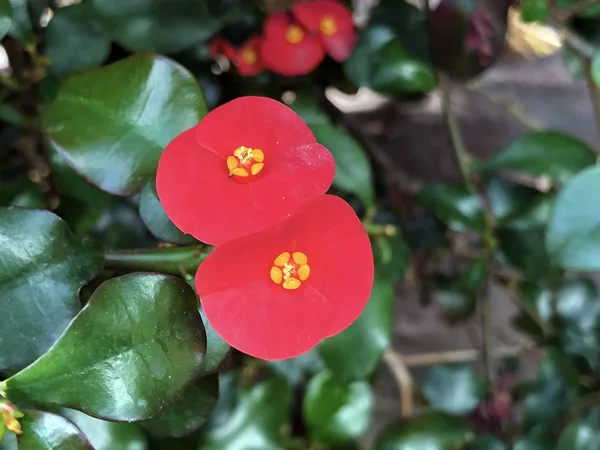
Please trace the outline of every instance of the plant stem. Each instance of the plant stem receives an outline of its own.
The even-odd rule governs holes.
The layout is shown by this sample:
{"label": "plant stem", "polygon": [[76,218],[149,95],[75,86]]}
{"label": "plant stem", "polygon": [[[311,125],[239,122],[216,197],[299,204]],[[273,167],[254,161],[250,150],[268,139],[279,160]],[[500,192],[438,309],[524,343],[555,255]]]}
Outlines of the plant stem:
{"label": "plant stem", "polygon": [[369,221],[364,221],[363,225],[368,234],[374,236],[378,236],[382,235],[389,236],[393,236],[397,234],[397,229],[395,225],[389,224],[381,224],[373,223]]}
{"label": "plant stem", "polygon": [[208,255],[213,248],[205,245],[193,245],[195,246],[126,250],[110,250],[106,252],[105,257],[106,268],[121,271],[150,271],[170,274],[182,276],[195,272],[200,264]]}

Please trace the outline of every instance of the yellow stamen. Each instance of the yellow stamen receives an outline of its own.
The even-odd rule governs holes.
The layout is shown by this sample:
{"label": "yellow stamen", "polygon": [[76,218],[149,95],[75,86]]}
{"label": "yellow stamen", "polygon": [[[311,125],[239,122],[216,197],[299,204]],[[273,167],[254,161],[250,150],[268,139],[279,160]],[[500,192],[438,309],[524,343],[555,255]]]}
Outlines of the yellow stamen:
{"label": "yellow stamen", "polygon": [[263,169],[264,165],[264,163],[256,163],[251,166],[251,173],[252,175],[256,175]]}
{"label": "yellow stamen", "polygon": [[231,169],[231,174],[240,177],[248,177],[249,175],[247,171],[245,169],[241,168],[236,168],[232,170]]}
{"label": "yellow stamen", "polygon": [[256,162],[261,163],[264,161],[264,154],[262,150],[258,149],[254,149],[252,153],[252,157]]}
{"label": "yellow stamen", "polygon": [[245,63],[249,65],[255,65],[258,59],[256,52],[252,49],[245,49],[242,53],[242,58]]}
{"label": "yellow stamen", "polygon": [[277,284],[281,284],[283,280],[283,274],[280,268],[273,266],[271,269],[270,274],[271,280]]}
{"label": "yellow stamen", "polygon": [[309,277],[310,273],[310,267],[306,264],[304,264],[299,267],[297,271],[298,276],[301,281],[304,281]]}
{"label": "yellow stamen", "polygon": [[281,267],[285,266],[288,262],[290,258],[290,253],[288,252],[283,252],[275,259],[273,264]]}
{"label": "yellow stamen", "polygon": [[293,290],[298,289],[301,285],[301,281],[295,278],[289,278],[283,282],[283,288],[287,290]]}
{"label": "yellow stamen", "polygon": [[304,33],[303,31],[299,26],[295,25],[290,25],[287,29],[285,33],[285,37],[286,41],[292,44],[296,44],[302,41],[304,37]]}
{"label": "yellow stamen", "polygon": [[227,166],[230,171],[238,167],[238,160],[233,156],[229,156],[227,159]]}
{"label": "yellow stamen", "polygon": [[306,255],[304,253],[300,252],[294,252],[292,256],[294,261],[296,264],[301,265],[307,264],[308,260]]}
{"label": "yellow stamen", "polygon": [[337,25],[335,21],[332,17],[328,16],[325,16],[320,22],[320,29],[323,34],[330,36],[336,33],[337,31]]}

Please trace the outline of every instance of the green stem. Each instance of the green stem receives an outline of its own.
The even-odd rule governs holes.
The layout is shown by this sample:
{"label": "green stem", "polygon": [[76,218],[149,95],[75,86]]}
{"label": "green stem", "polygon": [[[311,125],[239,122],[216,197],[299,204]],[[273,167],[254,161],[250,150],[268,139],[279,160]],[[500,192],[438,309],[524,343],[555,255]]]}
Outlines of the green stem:
{"label": "green stem", "polygon": [[105,262],[106,268],[121,271],[152,271],[182,276],[195,272],[200,264],[208,255],[213,248],[205,245],[195,245],[193,246],[160,248],[127,250],[110,250],[105,253]]}
{"label": "green stem", "polygon": [[363,224],[363,225],[368,234],[374,236],[379,236],[383,235],[388,236],[393,236],[397,234],[397,229],[395,225],[389,224],[378,224],[366,221]]}

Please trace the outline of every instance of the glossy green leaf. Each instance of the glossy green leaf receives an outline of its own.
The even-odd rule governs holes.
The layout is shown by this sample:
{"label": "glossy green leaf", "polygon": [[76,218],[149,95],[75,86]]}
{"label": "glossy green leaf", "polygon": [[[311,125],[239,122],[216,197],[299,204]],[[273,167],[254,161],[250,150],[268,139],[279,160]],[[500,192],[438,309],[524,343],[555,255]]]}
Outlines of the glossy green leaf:
{"label": "glossy green leaf", "polygon": [[272,370],[277,374],[283,377],[289,382],[291,386],[295,386],[301,383],[306,378],[320,372],[325,369],[325,364],[316,348],[297,357],[278,361],[267,361],[267,363]]}
{"label": "glossy green leaf", "polygon": [[147,273],[134,273],[109,280],[101,285],[94,293],[87,304],[51,349],[29,367],[14,375],[5,382],[6,397],[14,402],[25,401],[63,405],[75,408],[95,417],[118,421],[136,421],[150,417],[165,406],[200,372],[206,347],[206,338],[193,290],[182,280],[166,275]]}
{"label": "glossy green leaf", "polygon": [[600,88],[600,50],[596,50],[591,60],[591,64],[590,71],[595,84],[597,88]]}
{"label": "glossy green leaf", "polygon": [[545,231],[543,228],[519,229],[503,229],[496,230],[496,236],[498,241],[500,254],[507,263],[522,272],[527,279],[535,280],[539,279],[552,277],[558,270],[552,263],[545,246]]}
{"label": "glossy green leaf", "polygon": [[552,196],[548,194],[543,194],[535,189],[512,182],[498,177],[494,177],[486,182],[486,191],[488,198],[491,212],[495,219],[497,225],[510,228],[518,228],[522,229],[539,227],[545,224],[549,216],[552,203]]}
{"label": "glossy green leaf", "polygon": [[12,8],[10,0],[0,0],[0,40],[7,34],[11,27],[12,19]]}
{"label": "glossy green leaf", "polygon": [[91,183],[103,190],[116,195],[131,195],[140,191],[144,184],[154,177],[161,152],[172,139],[183,131],[197,124],[207,111],[202,93],[193,75],[181,66],[164,57],[150,54],[138,54],[107,66],[72,75],[62,86],[55,100],[44,114],[46,130],[54,145],[66,162]]}
{"label": "glossy green leaf", "polygon": [[521,7],[521,17],[524,22],[543,22],[548,18],[549,10],[548,0],[523,0]]}
{"label": "glossy green leaf", "polygon": [[374,401],[370,386],[366,381],[357,381],[346,383],[336,379],[331,372],[324,371],[312,378],[307,387],[303,405],[303,416],[310,435],[314,441],[324,443],[338,443],[352,440],[360,436],[366,429],[371,419]]}
{"label": "glossy green leaf", "polygon": [[584,417],[576,419],[572,422],[562,431],[555,450],[592,450],[597,449],[600,442],[600,408],[597,407],[590,410]]}
{"label": "glossy green leaf", "polygon": [[491,435],[486,434],[476,436],[472,443],[466,447],[466,450],[507,450],[507,446],[503,442],[497,438]]}
{"label": "glossy green leaf", "polygon": [[208,320],[205,314],[201,308],[198,308],[206,331],[207,341],[207,349],[203,364],[203,373],[210,373],[216,371],[229,354],[231,350],[231,348],[216,332]]}
{"label": "glossy green leaf", "polygon": [[377,367],[385,350],[389,346],[392,335],[394,320],[394,308],[396,300],[394,288],[387,279],[376,277],[368,303],[357,320],[349,327],[337,335],[322,341],[318,347],[320,355],[327,366],[336,378],[349,381],[363,379],[371,375]]}
{"label": "glossy green leaf", "polygon": [[440,184],[430,184],[420,191],[417,197],[417,201],[423,206],[430,209],[451,229],[455,231],[465,231],[482,230],[485,225],[484,215],[481,209],[481,202],[478,198],[467,191],[464,187]]}
{"label": "glossy green leaf", "polygon": [[549,220],[546,238],[546,246],[555,263],[566,269],[595,271],[600,269],[600,210],[597,206],[597,194],[600,190],[600,167],[594,167],[583,171],[567,183],[559,194]]}
{"label": "glossy green leaf", "polygon": [[514,141],[503,151],[479,166],[484,169],[498,171],[510,171],[526,173],[531,175],[547,177],[551,180],[563,183],[575,174],[585,168],[594,164],[596,157],[594,151],[585,143],[571,136],[555,131],[537,131],[528,134],[521,138]]}
{"label": "glossy green leaf", "polygon": [[[15,108],[11,105],[3,102],[0,106],[0,120],[14,125],[21,126],[25,125],[25,119],[21,113]],[[1,17],[0,19],[0,27],[1,25]]]}
{"label": "glossy green leaf", "polygon": [[466,365],[450,364],[433,366],[428,372],[423,382],[422,389],[424,395],[433,408],[452,414],[465,414],[474,410],[484,397],[486,393],[486,389],[484,381],[474,372],[472,368]]}
{"label": "glossy green leaf", "polygon": [[390,28],[383,25],[376,25],[363,30],[351,57],[344,64],[344,70],[349,79],[358,86],[368,87],[378,92],[394,95],[403,95],[430,91],[436,87],[436,75],[431,68],[423,63],[413,58],[404,51],[400,43]]}
{"label": "glossy green leaf", "polygon": [[514,443],[513,450],[545,450],[552,449],[556,443],[555,439],[551,438],[551,433],[547,432],[547,430],[538,431],[532,432],[518,438]]}
{"label": "glossy green leaf", "polygon": [[142,424],[148,431],[152,435],[158,437],[182,437],[188,435],[202,426],[214,408],[217,402],[219,393],[219,379],[217,374],[213,374],[199,379],[185,388],[185,389],[175,400],[164,408],[159,414],[148,420],[142,422]]}
{"label": "glossy green leaf", "polygon": [[18,450],[18,447],[16,435],[7,432],[2,440],[0,440],[0,450]]}
{"label": "glossy green leaf", "polygon": [[397,424],[393,424],[387,427],[377,439],[373,450],[454,450],[460,448],[462,444],[466,443],[471,433],[468,422],[461,418],[437,412],[433,412],[414,417]]}
{"label": "glossy green leaf", "polygon": [[240,392],[238,401],[229,414],[225,415],[217,424],[207,430],[200,445],[198,450],[244,450],[248,449],[277,450],[284,448],[284,440],[283,429],[287,422],[292,398],[291,389],[285,380],[278,378],[272,378]]}
{"label": "glossy green leaf", "polygon": [[124,47],[133,52],[148,51],[160,53],[175,53],[206,39],[213,35],[218,29],[220,22],[211,17],[206,0],[131,0],[127,1],[113,0],[91,0],[92,4],[104,26],[110,31],[114,39]]}
{"label": "glossy green leaf", "polygon": [[74,236],[69,230],[66,223],[50,212],[9,207],[0,209],[0,309],[2,316],[2,325],[0,329],[0,348],[4,349],[0,354],[0,369],[18,368],[28,364],[46,351],[63,331],[80,309],[78,294],[80,288],[103,268],[103,250],[97,242],[87,238],[81,239]]}
{"label": "glossy green leaf", "polygon": [[579,374],[568,358],[555,348],[551,348],[540,365],[536,381],[531,384],[524,400],[522,416],[523,426],[526,430],[542,426],[551,427],[563,417],[569,407],[579,394]]}
{"label": "glossy green leaf", "polygon": [[58,77],[62,77],[71,73],[99,65],[108,57],[111,46],[110,38],[105,32],[100,24],[94,20],[94,13],[89,2],[83,2],[56,10],[46,29],[46,41],[45,52],[50,61],[49,72]]}
{"label": "glossy green leaf", "polygon": [[32,22],[28,8],[28,0],[9,0],[11,5],[12,13],[12,22],[10,23],[10,27],[8,31],[8,35],[19,41],[27,48],[32,48],[35,44],[35,38],[32,27]]}
{"label": "glossy green leaf", "polygon": [[331,121],[328,116],[320,107],[317,100],[311,92],[302,90],[300,90],[295,92],[296,97],[291,105],[289,105],[291,109],[299,115],[309,126],[320,125],[331,125]]}
{"label": "glossy green leaf", "polygon": [[27,410],[24,413],[24,417],[20,419],[23,432],[18,438],[19,450],[94,450],[87,438],[77,426],[67,419],[61,416],[51,413],[41,411]]}
{"label": "glossy green leaf", "polygon": [[336,170],[333,185],[341,190],[353,193],[363,202],[366,207],[370,207],[374,205],[375,199],[371,167],[370,163],[364,151],[354,139],[347,133],[340,128],[329,125],[311,125],[311,129],[315,136],[318,142],[330,150],[334,157],[336,164]]}
{"label": "glossy green leaf", "polygon": [[159,240],[171,243],[180,244],[191,244],[198,242],[190,235],[185,234],[181,231],[170,221],[159,200],[157,195],[155,182],[151,181],[146,184],[140,193],[139,206],[139,212],[142,219],[150,232]]}
{"label": "glossy green leaf", "polygon": [[397,230],[396,236],[385,236],[381,235],[373,237],[372,244],[374,257],[377,268],[380,275],[393,285],[403,280],[411,262],[410,259],[410,250],[402,234]]}
{"label": "glossy green leaf", "polygon": [[70,420],[77,425],[89,440],[95,450],[148,450],[148,445],[146,439],[141,428],[138,424],[111,422],[97,419],[75,410],[67,409],[61,409],[59,413]]}

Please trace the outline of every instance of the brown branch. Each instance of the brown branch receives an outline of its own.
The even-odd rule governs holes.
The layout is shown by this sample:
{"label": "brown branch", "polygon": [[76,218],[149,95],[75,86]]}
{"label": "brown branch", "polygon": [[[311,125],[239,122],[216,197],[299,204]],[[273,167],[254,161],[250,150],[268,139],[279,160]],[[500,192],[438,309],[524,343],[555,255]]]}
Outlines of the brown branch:
{"label": "brown branch", "polygon": [[401,416],[404,418],[412,417],[414,410],[413,391],[414,387],[414,383],[411,375],[401,355],[395,351],[390,347],[385,351],[383,359],[385,363],[391,372],[397,384],[400,395]]}
{"label": "brown branch", "polygon": [[[482,356],[482,351],[479,349],[466,349],[464,350],[459,350],[443,352],[436,352],[408,355],[403,355],[403,361],[406,367],[411,367],[430,366],[438,364],[451,363],[466,363],[478,361]],[[513,357],[532,352],[537,348],[533,345],[529,344],[518,346],[501,346],[493,349],[494,356],[500,359]]]}

